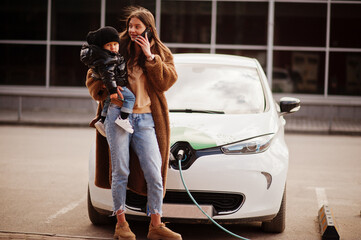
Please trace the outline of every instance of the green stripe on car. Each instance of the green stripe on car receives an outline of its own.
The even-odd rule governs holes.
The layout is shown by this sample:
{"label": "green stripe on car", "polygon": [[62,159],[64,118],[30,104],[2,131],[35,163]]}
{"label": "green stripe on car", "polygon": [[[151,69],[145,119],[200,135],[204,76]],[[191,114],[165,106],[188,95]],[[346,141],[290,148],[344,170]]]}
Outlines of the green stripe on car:
{"label": "green stripe on car", "polygon": [[186,127],[172,127],[171,130],[171,146],[175,143],[179,141],[187,142],[196,150],[214,147],[217,146],[216,141],[209,136],[202,132],[198,130]]}

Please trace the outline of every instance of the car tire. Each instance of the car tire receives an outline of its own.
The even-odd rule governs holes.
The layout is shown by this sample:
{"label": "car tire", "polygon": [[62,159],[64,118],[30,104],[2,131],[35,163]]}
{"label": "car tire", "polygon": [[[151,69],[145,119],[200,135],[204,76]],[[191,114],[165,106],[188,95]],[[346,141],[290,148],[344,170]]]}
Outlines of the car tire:
{"label": "car tire", "polygon": [[262,227],[261,225],[262,231],[270,233],[281,233],[283,232],[285,228],[286,208],[286,190],[285,188],[283,195],[282,201],[281,204],[280,209],[275,218],[270,221],[264,222],[262,222]]}
{"label": "car tire", "polygon": [[114,217],[110,217],[107,215],[102,214],[97,211],[92,204],[90,192],[89,187],[88,185],[87,200],[88,215],[90,220],[94,225],[106,225],[114,223]]}

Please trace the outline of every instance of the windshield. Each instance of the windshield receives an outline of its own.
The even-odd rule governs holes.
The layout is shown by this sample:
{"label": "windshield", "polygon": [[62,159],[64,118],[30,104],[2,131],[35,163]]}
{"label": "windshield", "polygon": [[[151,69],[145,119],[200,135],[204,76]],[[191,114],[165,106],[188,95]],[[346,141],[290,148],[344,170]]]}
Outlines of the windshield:
{"label": "windshield", "polygon": [[176,64],[178,79],[174,86],[169,89],[166,94],[170,110],[184,109],[193,110],[217,111],[228,114],[241,114],[258,113],[263,112],[265,108],[265,101],[261,81],[257,69],[255,68],[224,65],[198,64],[185,64]]}

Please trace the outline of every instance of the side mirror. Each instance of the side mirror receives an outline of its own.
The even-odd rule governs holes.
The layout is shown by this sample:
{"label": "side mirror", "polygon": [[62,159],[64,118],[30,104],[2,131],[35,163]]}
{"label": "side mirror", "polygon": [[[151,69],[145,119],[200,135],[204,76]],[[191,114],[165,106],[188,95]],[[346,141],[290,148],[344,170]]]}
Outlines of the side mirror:
{"label": "side mirror", "polygon": [[280,99],[280,111],[281,115],[283,115],[296,112],[300,109],[300,100],[296,98],[286,97],[284,97]]}

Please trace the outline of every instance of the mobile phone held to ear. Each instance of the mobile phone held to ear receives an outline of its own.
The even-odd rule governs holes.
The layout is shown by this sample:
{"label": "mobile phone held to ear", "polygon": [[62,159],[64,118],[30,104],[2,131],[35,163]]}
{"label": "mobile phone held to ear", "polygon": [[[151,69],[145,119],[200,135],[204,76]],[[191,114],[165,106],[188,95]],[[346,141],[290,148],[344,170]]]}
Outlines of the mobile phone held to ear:
{"label": "mobile phone held to ear", "polygon": [[143,33],[140,35],[145,38],[145,34],[147,33],[148,40],[151,41],[153,35],[151,30],[148,26]]}

